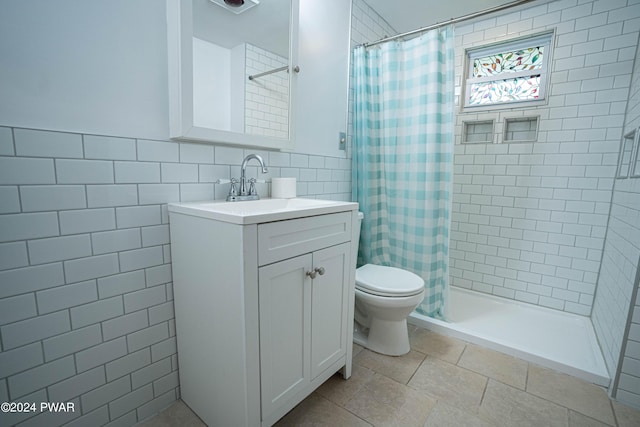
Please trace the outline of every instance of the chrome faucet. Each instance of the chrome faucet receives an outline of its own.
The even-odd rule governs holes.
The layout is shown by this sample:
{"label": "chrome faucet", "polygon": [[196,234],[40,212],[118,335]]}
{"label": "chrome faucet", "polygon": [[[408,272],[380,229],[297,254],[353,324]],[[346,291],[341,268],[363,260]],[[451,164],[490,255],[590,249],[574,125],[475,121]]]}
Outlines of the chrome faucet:
{"label": "chrome faucet", "polygon": [[259,198],[255,186],[256,180],[255,178],[249,179],[249,188],[247,191],[246,178],[246,168],[249,161],[255,159],[260,163],[262,173],[267,173],[268,170],[262,157],[256,154],[249,154],[244,159],[241,165],[240,190],[238,194],[235,189],[235,180],[232,180],[231,188],[226,201],[237,201],[258,200]]}

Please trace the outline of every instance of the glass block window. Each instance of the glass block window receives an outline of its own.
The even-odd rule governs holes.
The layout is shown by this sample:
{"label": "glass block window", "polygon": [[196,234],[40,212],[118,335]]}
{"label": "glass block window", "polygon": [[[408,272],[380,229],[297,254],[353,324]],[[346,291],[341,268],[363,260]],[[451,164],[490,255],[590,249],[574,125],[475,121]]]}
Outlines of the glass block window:
{"label": "glass block window", "polygon": [[553,32],[520,40],[507,42],[499,44],[467,51],[467,76],[465,88],[465,108],[474,108],[544,100]]}

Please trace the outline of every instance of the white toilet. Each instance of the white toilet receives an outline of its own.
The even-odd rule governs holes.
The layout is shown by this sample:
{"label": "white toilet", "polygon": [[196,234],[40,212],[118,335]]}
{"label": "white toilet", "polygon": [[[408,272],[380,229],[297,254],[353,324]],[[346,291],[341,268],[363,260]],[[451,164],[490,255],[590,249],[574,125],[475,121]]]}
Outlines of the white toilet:
{"label": "white toilet", "polygon": [[367,264],[356,270],[354,342],[364,347],[381,354],[397,356],[410,352],[406,318],[422,302],[424,295],[424,280],[415,274],[399,268]]}

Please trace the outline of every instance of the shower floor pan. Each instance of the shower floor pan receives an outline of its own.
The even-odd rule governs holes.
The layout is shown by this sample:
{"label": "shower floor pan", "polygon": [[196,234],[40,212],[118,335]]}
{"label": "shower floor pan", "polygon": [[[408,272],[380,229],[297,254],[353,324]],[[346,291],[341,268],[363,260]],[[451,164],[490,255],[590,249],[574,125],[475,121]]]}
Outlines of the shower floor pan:
{"label": "shower floor pan", "polygon": [[408,319],[409,323],[439,333],[457,338],[511,355],[585,380],[605,387],[609,386],[610,378],[589,317],[571,314],[463,289],[455,287],[450,287],[450,322],[445,322],[413,312]]}

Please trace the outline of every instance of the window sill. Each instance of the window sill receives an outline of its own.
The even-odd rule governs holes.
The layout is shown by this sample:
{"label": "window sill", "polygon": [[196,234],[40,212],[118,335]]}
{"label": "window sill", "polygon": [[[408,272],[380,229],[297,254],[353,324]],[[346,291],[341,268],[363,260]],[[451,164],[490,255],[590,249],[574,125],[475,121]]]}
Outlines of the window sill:
{"label": "window sill", "polygon": [[462,106],[459,111],[460,113],[467,114],[491,112],[495,111],[514,110],[520,110],[533,109],[546,106],[548,103],[547,99],[540,99],[542,100],[528,101],[523,101],[508,103],[495,104],[471,106]]}

